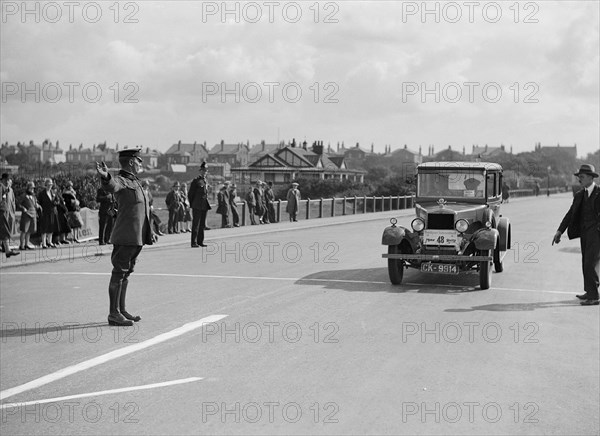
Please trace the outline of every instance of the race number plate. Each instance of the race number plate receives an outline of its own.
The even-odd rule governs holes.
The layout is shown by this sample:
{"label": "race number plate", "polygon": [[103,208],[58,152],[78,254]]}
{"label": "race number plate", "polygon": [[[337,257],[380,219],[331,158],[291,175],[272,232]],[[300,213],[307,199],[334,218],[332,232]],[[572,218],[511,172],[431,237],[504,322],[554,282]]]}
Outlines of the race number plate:
{"label": "race number plate", "polygon": [[458,274],[459,272],[458,266],[453,264],[441,264],[428,262],[421,264],[421,272],[435,273],[454,274]]}
{"label": "race number plate", "polygon": [[458,233],[453,230],[426,230],[423,234],[423,244],[428,245],[451,246],[458,246]]}

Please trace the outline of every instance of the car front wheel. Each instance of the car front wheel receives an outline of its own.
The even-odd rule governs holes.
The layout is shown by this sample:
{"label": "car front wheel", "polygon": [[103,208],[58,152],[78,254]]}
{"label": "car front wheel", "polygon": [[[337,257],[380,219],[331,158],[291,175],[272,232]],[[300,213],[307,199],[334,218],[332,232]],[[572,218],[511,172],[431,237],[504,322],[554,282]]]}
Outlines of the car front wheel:
{"label": "car front wheel", "polygon": [[[404,269],[404,261],[397,259],[388,259],[388,267],[389,277],[392,284],[396,285],[400,285],[402,281],[403,277]],[[388,254],[400,254],[401,252],[399,246],[395,245],[389,245],[388,248]]]}

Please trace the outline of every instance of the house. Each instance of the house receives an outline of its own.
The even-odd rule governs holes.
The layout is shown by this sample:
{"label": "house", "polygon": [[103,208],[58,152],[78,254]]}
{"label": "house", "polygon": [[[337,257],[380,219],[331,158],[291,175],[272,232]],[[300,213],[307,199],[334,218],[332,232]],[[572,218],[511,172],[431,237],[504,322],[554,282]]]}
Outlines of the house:
{"label": "house", "polygon": [[366,171],[349,169],[343,156],[329,156],[324,150],[322,142],[315,142],[309,151],[306,141],[299,148],[294,140],[291,144],[272,153],[268,153],[246,166],[235,167],[231,169],[234,181],[241,185],[249,185],[259,180],[267,182],[272,181],[275,185],[288,184],[296,179],[302,178],[352,180],[358,182],[363,182]]}
{"label": "house", "polygon": [[541,143],[538,142],[535,146],[535,151],[540,152],[546,156],[551,157],[551,156],[560,158],[562,156],[568,156],[569,158],[576,159],[577,157],[577,148],[576,143],[573,147],[567,146],[561,146],[558,143],[557,146],[541,146]]}
{"label": "house", "polygon": [[225,144],[222,139],[220,143],[215,145],[209,152],[209,162],[214,163],[229,163],[232,167],[237,166],[244,166],[248,164],[249,160],[249,151],[250,153],[249,145],[241,143],[237,144]]}
{"label": "house", "polygon": [[[208,160],[209,156],[209,152],[207,151],[206,144],[197,143],[196,141],[193,143],[182,143],[180,139],[177,144],[173,144],[166,152],[164,155],[166,165],[175,164],[201,163]],[[158,164],[158,155],[157,157],[157,166]]]}
{"label": "house", "polygon": [[[485,161],[490,160],[490,159],[507,153],[504,145],[500,145],[499,147],[490,147],[486,144],[484,147],[473,145],[472,150],[471,156],[474,160],[480,158]],[[511,151],[512,154],[512,148]]]}
{"label": "house", "polygon": [[248,158],[249,162],[253,162],[257,160],[268,153],[273,153],[286,146],[284,141],[276,144],[267,144],[263,139],[260,144],[256,144],[249,150],[249,154]]}

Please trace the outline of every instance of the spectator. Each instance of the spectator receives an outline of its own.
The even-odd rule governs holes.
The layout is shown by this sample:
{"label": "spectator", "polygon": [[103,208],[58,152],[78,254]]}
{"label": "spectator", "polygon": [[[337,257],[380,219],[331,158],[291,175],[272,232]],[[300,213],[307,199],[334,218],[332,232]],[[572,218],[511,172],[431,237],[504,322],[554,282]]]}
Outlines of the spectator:
{"label": "spectator", "polygon": [[267,212],[265,216],[268,222],[273,223],[277,222],[275,209],[274,205],[275,197],[273,190],[273,181],[267,182],[267,187],[265,191],[265,199]]}
{"label": "spectator", "polygon": [[286,210],[289,215],[291,222],[297,222],[297,214],[298,214],[301,197],[300,191],[298,189],[299,184],[293,181],[292,186],[288,191],[286,196],[287,200],[287,205]]}
{"label": "spectator", "polygon": [[67,211],[67,221],[69,226],[73,232],[73,240],[79,244],[79,229],[84,226],[80,212],[80,203],[77,197],[76,191],[74,190],[72,181],[68,181],[66,187],[63,191],[62,195]]}
{"label": "spectator", "polygon": [[204,233],[206,226],[206,216],[211,207],[207,199],[208,192],[207,188],[206,177],[208,170],[206,166],[206,162],[203,162],[200,167],[200,174],[192,181],[188,195],[188,199],[193,212],[192,211],[193,216],[191,238],[191,248],[206,247],[204,240]]}
{"label": "spectator", "polygon": [[161,221],[158,215],[154,212],[153,203],[153,197],[150,191],[150,184],[148,180],[144,180],[142,183],[142,187],[144,191],[148,198],[150,210],[150,216],[151,226],[155,234],[159,236],[163,236],[164,234],[160,229]]}
{"label": "spectator", "polygon": [[245,198],[248,208],[249,215],[251,223],[251,225],[256,225],[255,215],[256,201],[256,200],[252,186],[250,186],[247,193]]}
{"label": "spectator", "polygon": [[180,230],[183,232],[191,232],[190,223],[192,219],[191,214],[191,210],[189,201],[188,196],[187,183],[181,184],[180,198],[181,202],[180,225],[181,226]]}
{"label": "spectator", "polygon": [[262,187],[263,184],[262,181],[258,180],[254,189],[254,193],[256,200],[255,213],[259,218],[259,224],[265,224],[263,217],[265,215],[266,209],[264,201],[264,191]]}
{"label": "spectator", "polygon": [[239,213],[237,207],[236,201],[237,195],[237,189],[235,184],[232,184],[229,193],[230,208],[231,212],[233,227],[239,227]]}
{"label": "spectator", "polygon": [[97,189],[96,200],[100,205],[99,208],[99,245],[106,245],[110,240],[113,224],[117,211],[113,194],[101,187]]}
{"label": "spectator", "polygon": [[57,217],[55,221],[55,226],[53,230],[53,239],[56,245],[62,244],[69,245],[70,243],[67,239],[68,235],[71,231],[71,228],[68,222],[67,215],[68,211],[63,198],[55,183],[52,188],[54,192],[54,198],[56,203]]}
{"label": "spectator", "polygon": [[20,223],[20,250],[30,250],[35,248],[30,242],[30,235],[37,232],[37,224],[38,214],[41,214],[41,207],[38,203],[34,192],[35,184],[31,181],[26,184],[26,192],[21,197],[18,204],[21,211],[22,211]]}
{"label": "spectator", "polygon": [[37,195],[38,202],[42,209],[42,213],[40,219],[41,247],[43,249],[56,246],[52,241],[52,234],[57,224],[56,222],[58,218],[57,213],[57,206],[55,197],[56,195],[52,188],[53,188],[53,182],[51,178],[46,178],[44,184],[44,189]]}
{"label": "spectator", "polygon": [[10,248],[10,239],[14,231],[16,212],[16,203],[14,193],[12,189],[12,178],[9,174],[5,173],[1,175],[0,184],[0,241],[7,258],[21,253]]}
{"label": "spectator", "polygon": [[165,200],[167,207],[169,211],[168,228],[168,234],[179,233],[178,228],[178,216],[181,204],[178,190],[180,185],[179,182],[175,182],[171,190],[167,195]]}
{"label": "spectator", "polygon": [[221,187],[221,188],[217,196],[218,207],[216,212],[222,216],[222,221],[221,228],[228,228],[232,226],[229,224],[230,206],[229,195],[227,190],[227,186],[225,185]]}

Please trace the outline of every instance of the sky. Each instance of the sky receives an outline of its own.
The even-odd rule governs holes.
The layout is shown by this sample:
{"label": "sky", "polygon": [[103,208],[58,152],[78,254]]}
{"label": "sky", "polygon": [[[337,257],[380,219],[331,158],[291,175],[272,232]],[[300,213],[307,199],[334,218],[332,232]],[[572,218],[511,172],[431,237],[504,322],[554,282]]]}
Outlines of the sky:
{"label": "sky", "polygon": [[109,146],[141,146],[164,151],[174,143],[247,143],[320,140],[336,149],[337,143],[383,152],[386,145],[426,151],[433,144],[436,152],[449,148],[471,151],[472,145],[504,146],[516,153],[534,150],[534,144],[576,146],[580,157],[600,149],[599,82],[600,78],[599,7],[598,1],[478,2],[313,1],[215,2],[189,1],[87,2],[27,2],[2,0],[0,71],[2,90],[0,125],[2,143],[60,141],[61,147],[95,144],[106,141]]}

